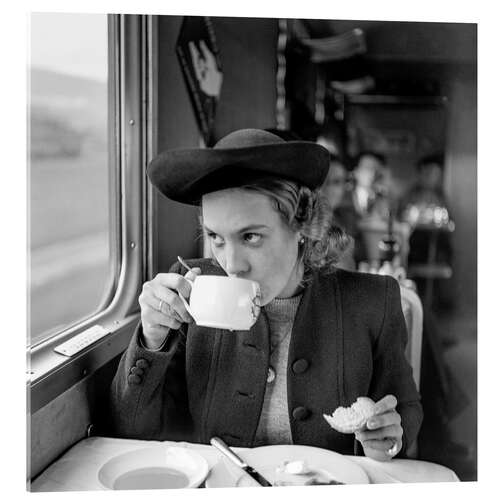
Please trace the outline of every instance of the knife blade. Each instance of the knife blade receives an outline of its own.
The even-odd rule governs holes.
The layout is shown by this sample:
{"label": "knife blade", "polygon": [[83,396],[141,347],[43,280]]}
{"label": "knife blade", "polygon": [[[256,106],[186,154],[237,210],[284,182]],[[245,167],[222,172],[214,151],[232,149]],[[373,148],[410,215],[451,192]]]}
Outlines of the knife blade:
{"label": "knife blade", "polygon": [[210,444],[214,447],[250,476],[257,482],[262,486],[267,487],[271,487],[272,485],[270,482],[252,467],[240,458],[221,438],[217,437],[210,438]]}

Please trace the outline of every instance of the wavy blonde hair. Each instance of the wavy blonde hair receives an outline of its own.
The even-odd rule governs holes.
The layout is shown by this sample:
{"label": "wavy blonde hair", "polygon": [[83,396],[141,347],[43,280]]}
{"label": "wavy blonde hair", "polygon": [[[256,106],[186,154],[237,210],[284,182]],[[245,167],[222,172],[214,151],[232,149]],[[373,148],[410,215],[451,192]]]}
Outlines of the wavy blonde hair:
{"label": "wavy blonde hair", "polygon": [[315,270],[320,270],[324,272],[331,272],[344,254],[353,244],[353,239],[339,226],[335,223],[332,212],[326,200],[319,192],[289,180],[270,178],[261,178],[239,187],[245,190],[254,191],[268,196],[277,211],[291,230],[300,233],[304,240],[299,247],[299,257],[303,262],[306,275]]}

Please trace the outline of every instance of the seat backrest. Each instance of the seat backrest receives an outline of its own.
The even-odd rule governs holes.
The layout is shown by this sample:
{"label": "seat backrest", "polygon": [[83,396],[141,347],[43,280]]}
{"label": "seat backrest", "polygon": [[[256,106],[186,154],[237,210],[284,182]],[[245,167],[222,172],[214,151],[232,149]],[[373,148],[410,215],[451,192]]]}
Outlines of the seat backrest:
{"label": "seat backrest", "polygon": [[[405,354],[413,370],[413,376],[418,391],[420,382],[423,324],[423,310],[421,301],[417,293],[412,289],[401,284],[401,298],[402,308],[407,327],[408,335],[408,340],[405,351]],[[415,459],[418,458],[418,448],[416,440],[406,451],[406,457]]]}
{"label": "seat backrest", "polygon": [[421,301],[417,293],[413,290],[405,286],[401,286],[401,296],[402,308],[407,327],[408,335],[408,340],[405,353],[410,364],[413,370],[413,376],[418,390],[419,389],[420,381],[422,343],[423,325],[423,310]]}

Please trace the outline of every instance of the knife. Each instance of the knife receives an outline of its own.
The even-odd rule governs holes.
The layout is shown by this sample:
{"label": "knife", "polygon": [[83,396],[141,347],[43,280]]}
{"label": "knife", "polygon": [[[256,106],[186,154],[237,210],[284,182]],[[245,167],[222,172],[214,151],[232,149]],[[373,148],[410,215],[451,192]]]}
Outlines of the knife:
{"label": "knife", "polygon": [[229,459],[237,466],[243,470],[256,481],[262,486],[267,487],[273,486],[272,484],[258,472],[245,462],[237,455],[233,452],[227,444],[221,439],[217,437],[210,438],[210,444],[220,451],[221,453]]}

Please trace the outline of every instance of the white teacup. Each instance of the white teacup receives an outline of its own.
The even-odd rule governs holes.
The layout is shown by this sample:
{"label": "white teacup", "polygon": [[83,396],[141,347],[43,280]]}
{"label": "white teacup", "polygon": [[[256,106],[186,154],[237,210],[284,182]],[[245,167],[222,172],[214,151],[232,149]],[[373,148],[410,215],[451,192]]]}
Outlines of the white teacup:
{"label": "white teacup", "polygon": [[257,320],[260,310],[260,289],[259,284],[253,281],[241,278],[221,276],[201,275],[192,282],[192,286],[189,303],[183,297],[179,295],[189,313],[195,319],[196,325],[229,330],[249,330]]}

